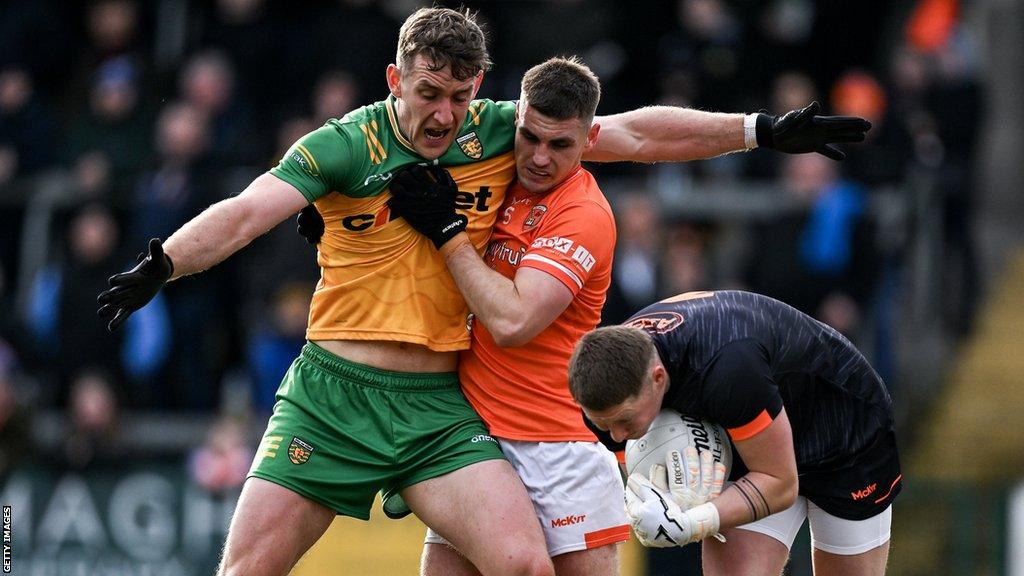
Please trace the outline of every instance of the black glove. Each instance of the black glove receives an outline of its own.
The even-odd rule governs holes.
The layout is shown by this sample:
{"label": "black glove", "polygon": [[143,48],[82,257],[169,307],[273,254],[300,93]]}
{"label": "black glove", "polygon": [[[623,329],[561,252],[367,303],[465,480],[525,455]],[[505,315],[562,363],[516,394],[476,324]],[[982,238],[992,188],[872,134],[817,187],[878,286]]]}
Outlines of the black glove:
{"label": "black glove", "polygon": [[320,241],[325,229],[325,222],[314,204],[310,204],[299,212],[296,218],[297,232],[311,245],[316,246]]}
{"label": "black glove", "polygon": [[448,241],[466,228],[468,221],[466,217],[456,212],[455,205],[458,190],[456,182],[445,169],[435,165],[427,166],[415,166],[399,171],[394,177],[390,186],[392,197],[388,202],[389,207],[398,215],[402,217],[416,230],[430,239],[438,249]]}
{"label": "black glove", "polygon": [[149,255],[139,254],[139,264],[130,270],[108,278],[111,288],[99,294],[97,301],[101,306],[96,313],[104,319],[111,318],[108,324],[108,330],[113,332],[135,311],[146,305],[157,293],[173,274],[173,264],[170,258],[164,254],[161,241],[155,238],[149,242]]}
{"label": "black glove", "polygon": [[819,116],[820,106],[816,101],[802,109],[794,110],[778,117],[763,113],[758,114],[756,121],[756,137],[758,146],[777,149],[782,152],[793,154],[816,152],[834,160],[841,161],[847,155],[831,144],[847,142],[859,142],[865,140],[865,132],[871,128],[871,123],[863,118],[846,116]]}

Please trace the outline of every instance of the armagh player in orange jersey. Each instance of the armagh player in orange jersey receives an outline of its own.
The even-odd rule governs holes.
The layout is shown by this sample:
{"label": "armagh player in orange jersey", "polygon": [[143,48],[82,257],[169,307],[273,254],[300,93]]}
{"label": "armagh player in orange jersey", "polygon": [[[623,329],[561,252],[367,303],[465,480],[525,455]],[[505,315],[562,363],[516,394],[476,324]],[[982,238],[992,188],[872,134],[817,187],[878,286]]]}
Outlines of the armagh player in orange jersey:
{"label": "armagh player in orange jersey", "polygon": [[[584,421],[568,390],[567,366],[575,341],[598,324],[609,283],[616,229],[611,211],[593,176],[580,165],[581,156],[595,144],[601,126],[592,123],[600,93],[599,81],[587,67],[574,60],[555,58],[533,68],[524,75],[516,122],[515,152],[518,182],[509,189],[483,260],[463,233],[440,246],[448,267],[474,315],[471,348],[460,354],[459,373],[463,390],[525,483],[545,534],[548,550],[559,575],[615,574],[617,570],[617,544],[630,538],[622,503],[623,486],[614,456],[600,445]],[[477,574],[476,569],[431,529],[427,537],[423,568],[425,574]],[[397,193],[391,206],[421,232],[432,233],[414,194]]]}

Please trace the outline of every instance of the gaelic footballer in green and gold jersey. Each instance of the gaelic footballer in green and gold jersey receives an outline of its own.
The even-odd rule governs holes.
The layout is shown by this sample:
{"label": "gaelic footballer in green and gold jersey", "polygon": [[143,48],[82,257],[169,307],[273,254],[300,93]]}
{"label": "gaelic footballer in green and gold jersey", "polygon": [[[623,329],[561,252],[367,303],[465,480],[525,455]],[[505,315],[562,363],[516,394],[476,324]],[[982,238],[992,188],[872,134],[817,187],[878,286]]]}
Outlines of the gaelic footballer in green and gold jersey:
{"label": "gaelic footballer in green and gold jersey", "polygon": [[[462,350],[470,346],[466,324],[468,309],[444,262],[429,240],[414,231],[405,221],[392,216],[387,205],[389,182],[395,171],[412,164],[426,162],[399,129],[393,95],[386,100],[355,110],[339,120],[333,120],[298,141],[270,173],[294,186],[317,207],[327,226],[319,246],[318,261],[323,271],[312,300],[307,338],[311,340],[355,340],[396,341],[420,344],[436,351]],[[447,168],[460,186],[459,210],[469,218],[467,232],[479,253],[486,248],[499,206],[515,173],[513,150],[515,123],[515,103],[474,100],[452,147],[435,162]]]}

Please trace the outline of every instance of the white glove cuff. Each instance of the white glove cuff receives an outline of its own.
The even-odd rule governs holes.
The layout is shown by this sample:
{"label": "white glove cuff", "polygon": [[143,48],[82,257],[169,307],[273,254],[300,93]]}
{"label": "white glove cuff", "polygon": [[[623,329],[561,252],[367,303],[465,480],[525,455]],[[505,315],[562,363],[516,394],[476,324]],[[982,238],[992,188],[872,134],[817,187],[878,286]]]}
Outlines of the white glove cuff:
{"label": "white glove cuff", "polygon": [[719,529],[720,521],[719,513],[716,506],[709,501],[686,511],[686,514],[690,516],[694,530],[694,536],[693,541],[701,540],[707,537],[718,533]]}
{"label": "white glove cuff", "polygon": [[751,150],[758,147],[756,135],[756,122],[758,114],[754,113],[745,115],[744,120],[744,144],[747,150]]}

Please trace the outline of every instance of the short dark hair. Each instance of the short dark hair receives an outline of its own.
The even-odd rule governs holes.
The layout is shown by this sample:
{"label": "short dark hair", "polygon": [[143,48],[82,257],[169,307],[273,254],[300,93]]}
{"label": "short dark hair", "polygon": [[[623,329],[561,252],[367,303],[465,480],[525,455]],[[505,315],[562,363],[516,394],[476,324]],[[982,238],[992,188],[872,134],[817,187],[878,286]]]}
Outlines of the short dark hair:
{"label": "short dark hair", "polygon": [[529,105],[541,113],[556,120],[581,119],[589,124],[595,115],[601,92],[600,83],[596,75],[581,61],[573,56],[552,58],[529,69],[523,77],[521,84],[522,95]]}
{"label": "short dark hair", "polygon": [[646,332],[636,328],[625,326],[611,326],[596,329],[584,335],[577,344],[569,362],[569,386],[571,394],[577,403],[588,410],[607,410],[640,393],[649,373],[649,369],[657,353],[652,340]]}
{"label": "short dark hair", "polygon": [[411,66],[416,55],[421,54],[432,61],[431,70],[440,70],[448,66],[453,77],[461,81],[471,78],[481,71],[488,70],[492,64],[487,50],[485,34],[475,19],[475,14],[468,10],[458,11],[445,8],[421,8],[408,17],[400,29],[396,59],[399,69],[406,69]]}

